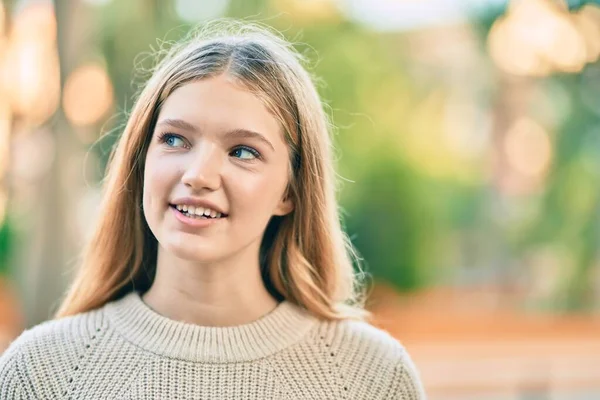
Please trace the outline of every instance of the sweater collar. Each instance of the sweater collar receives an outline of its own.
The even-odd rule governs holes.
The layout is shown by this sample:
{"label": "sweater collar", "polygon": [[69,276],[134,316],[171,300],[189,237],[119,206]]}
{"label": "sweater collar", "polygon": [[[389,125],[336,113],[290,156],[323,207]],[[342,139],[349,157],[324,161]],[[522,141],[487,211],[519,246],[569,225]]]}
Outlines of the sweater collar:
{"label": "sweater collar", "polygon": [[309,312],[286,300],[278,304],[276,308],[259,319],[247,324],[229,327],[207,327],[173,320],[159,314],[145,304],[137,292],[131,292],[124,297],[106,305],[107,314],[119,334],[135,345],[151,352],[162,356],[196,362],[217,363],[245,362],[265,357],[284,349],[299,341],[313,326],[318,321]]}

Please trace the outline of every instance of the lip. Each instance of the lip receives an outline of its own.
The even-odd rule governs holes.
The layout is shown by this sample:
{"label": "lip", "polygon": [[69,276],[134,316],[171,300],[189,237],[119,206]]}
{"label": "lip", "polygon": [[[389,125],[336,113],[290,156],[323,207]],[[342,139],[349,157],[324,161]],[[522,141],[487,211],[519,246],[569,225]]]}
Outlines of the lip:
{"label": "lip", "polygon": [[217,205],[209,201],[203,199],[199,199],[191,197],[182,197],[174,199],[170,202],[170,206],[174,206],[178,204],[184,205],[191,205],[195,207],[199,207],[208,208],[215,211],[219,212],[225,216],[229,215],[221,208]]}
{"label": "lip", "polygon": [[172,205],[168,206],[174,214],[175,218],[183,224],[191,227],[200,228],[207,227],[221,222],[227,217],[223,217],[211,219],[191,218],[186,216],[180,212]]}

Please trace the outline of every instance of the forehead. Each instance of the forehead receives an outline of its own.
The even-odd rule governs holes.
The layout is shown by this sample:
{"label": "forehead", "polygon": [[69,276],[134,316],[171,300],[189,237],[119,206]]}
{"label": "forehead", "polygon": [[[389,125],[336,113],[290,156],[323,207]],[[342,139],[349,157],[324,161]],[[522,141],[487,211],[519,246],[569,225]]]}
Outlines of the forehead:
{"label": "forehead", "polygon": [[259,132],[273,140],[283,139],[281,125],[277,119],[267,108],[260,98],[239,84],[232,78],[225,75],[189,82],[176,89],[167,98],[161,108],[158,119],[180,119],[196,126],[207,133],[240,129],[246,129]]}

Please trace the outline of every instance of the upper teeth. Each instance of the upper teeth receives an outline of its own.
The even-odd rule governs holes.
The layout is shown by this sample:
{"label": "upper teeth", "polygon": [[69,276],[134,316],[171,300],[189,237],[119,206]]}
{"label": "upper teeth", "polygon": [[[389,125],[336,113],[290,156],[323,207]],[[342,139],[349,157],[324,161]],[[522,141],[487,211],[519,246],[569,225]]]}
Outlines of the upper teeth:
{"label": "upper teeth", "polygon": [[194,214],[198,216],[200,216],[204,215],[208,217],[209,216],[213,218],[220,218],[222,214],[221,213],[211,209],[202,207],[198,207],[187,205],[176,205],[176,207],[179,211],[183,211],[188,213],[189,214]]}

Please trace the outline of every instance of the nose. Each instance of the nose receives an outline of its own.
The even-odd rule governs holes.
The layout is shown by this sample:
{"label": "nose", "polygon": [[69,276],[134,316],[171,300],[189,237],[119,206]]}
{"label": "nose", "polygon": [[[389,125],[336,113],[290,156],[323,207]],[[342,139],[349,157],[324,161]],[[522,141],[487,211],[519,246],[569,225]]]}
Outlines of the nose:
{"label": "nose", "polygon": [[219,188],[221,184],[221,176],[222,158],[216,145],[210,143],[206,143],[197,147],[198,151],[189,153],[190,157],[182,177],[182,182],[187,186],[194,190],[208,189],[209,190],[215,190]]}

